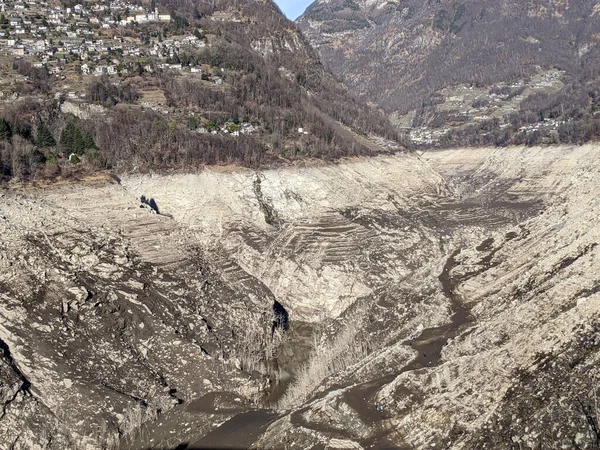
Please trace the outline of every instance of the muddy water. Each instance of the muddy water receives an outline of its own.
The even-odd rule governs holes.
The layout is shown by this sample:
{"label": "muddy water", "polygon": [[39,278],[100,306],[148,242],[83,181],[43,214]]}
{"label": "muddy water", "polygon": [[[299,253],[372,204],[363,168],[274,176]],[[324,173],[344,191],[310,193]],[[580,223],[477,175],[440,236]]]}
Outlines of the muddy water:
{"label": "muddy water", "polygon": [[266,429],[270,423],[278,417],[277,413],[264,410],[246,412],[235,416],[194,443],[190,444],[186,449],[202,449],[206,450],[227,449],[247,449],[255,442]]}
{"label": "muddy water", "polygon": [[[269,395],[265,400],[266,409],[256,409],[250,410],[235,403],[235,395],[230,394],[228,399],[226,393],[210,393],[187,406],[195,412],[214,413],[238,413],[218,427],[212,430],[196,442],[182,445],[180,449],[247,449],[254,443],[272,422],[278,418],[279,414],[268,408],[268,405],[274,405],[283,394],[294,377],[294,369],[300,366],[307,361],[313,348],[312,338],[315,331],[314,324],[300,322],[290,323],[289,336],[282,346],[278,360],[279,369],[283,375],[274,383]],[[230,405],[216,409],[216,404]]]}
{"label": "muddy water", "polygon": [[[371,431],[371,438],[360,441],[364,448],[403,448],[386,441],[384,430],[379,430],[381,422],[389,416],[387,412],[376,411],[375,395],[384,386],[390,383],[401,373],[435,366],[440,363],[442,350],[447,341],[457,335],[463,326],[472,320],[468,309],[462,305],[460,297],[454,290],[459,280],[450,275],[452,270],[457,264],[454,257],[461,251],[457,250],[449,256],[439,277],[443,291],[450,302],[453,313],[449,324],[424,330],[419,337],[405,343],[417,350],[417,356],[397,373],[352,387],[344,393],[344,401],[358,413],[361,419]],[[268,409],[241,412],[197,441],[181,448],[192,449],[248,449],[279,415]],[[296,331],[296,337],[306,344],[306,348],[298,347],[288,355],[290,362],[296,361],[296,357],[307,354],[308,344],[313,330],[300,326]],[[329,429],[325,424],[319,425],[303,423],[299,414],[294,414],[292,422],[299,421],[301,425],[338,436],[352,438],[352,436],[343,436],[339,430]],[[290,378],[275,386],[268,399],[274,402],[285,390]],[[283,358],[282,362],[284,367],[289,369],[288,365]],[[289,339],[290,346],[295,345],[295,340]],[[199,402],[197,406],[201,409],[205,402]],[[210,404],[207,410],[211,410]]]}
{"label": "muddy water", "polygon": [[[442,286],[443,291],[450,303],[453,312],[450,322],[445,325],[424,330],[419,337],[411,341],[407,341],[405,345],[410,345],[417,351],[417,355],[412,361],[397,372],[388,376],[366,382],[352,387],[346,390],[343,395],[344,402],[355,410],[363,423],[370,429],[370,437],[358,440],[364,448],[378,448],[411,449],[410,445],[400,446],[396,443],[388,442],[386,438],[386,430],[382,428],[382,421],[390,417],[388,412],[377,411],[375,397],[378,391],[402,373],[435,366],[440,363],[442,349],[448,340],[458,335],[462,328],[472,320],[469,310],[462,305],[460,296],[454,291],[459,281],[450,274],[452,270],[457,264],[454,257],[461,251],[458,250],[448,257],[442,272],[438,278]],[[356,437],[352,433],[331,427],[326,423],[307,422],[302,416],[309,408],[305,408],[293,413],[290,419],[294,424],[322,432],[333,437],[345,438],[356,441]],[[337,388],[344,388],[339,386],[321,393],[320,398]]]}
{"label": "muddy water", "polygon": [[438,278],[442,286],[444,293],[449,300],[453,311],[451,322],[445,325],[424,330],[419,337],[412,341],[406,342],[417,351],[417,356],[397,373],[382,378],[358,385],[346,391],[344,395],[345,402],[357,412],[362,420],[372,431],[370,439],[363,440],[361,444],[366,448],[399,448],[386,441],[384,434],[378,435],[377,430],[379,423],[390,416],[386,412],[377,411],[376,406],[375,396],[380,389],[391,382],[402,373],[429,367],[435,367],[440,363],[442,349],[449,339],[456,337],[464,325],[472,321],[469,311],[461,302],[460,296],[454,291],[459,281],[451,275],[451,270],[457,265],[455,258],[461,250],[456,250],[447,260],[442,272]]}

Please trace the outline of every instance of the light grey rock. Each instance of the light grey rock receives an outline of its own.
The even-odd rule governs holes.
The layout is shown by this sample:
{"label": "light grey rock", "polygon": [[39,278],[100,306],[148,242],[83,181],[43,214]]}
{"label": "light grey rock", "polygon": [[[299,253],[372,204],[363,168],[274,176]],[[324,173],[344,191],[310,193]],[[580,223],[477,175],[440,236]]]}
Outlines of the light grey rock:
{"label": "light grey rock", "polygon": [[[561,448],[580,432],[581,447],[589,446],[589,427],[576,398],[591,406],[590,388],[598,371],[599,265],[600,222],[598,146],[571,148],[468,149],[357,160],[331,165],[261,171],[260,200],[255,191],[256,172],[212,170],[193,175],[124,176],[122,185],[68,185],[31,193],[3,192],[0,231],[0,402],[7,412],[0,419],[0,446],[9,447],[19,436],[21,448],[142,448],[178,445],[237,429],[229,418],[264,403],[268,395],[279,416],[262,411],[250,412],[257,434],[246,444],[259,448],[348,448],[413,445],[440,448],[495,448],[517,436],[525,446],[543,445],[552,437]],[[273,327],[275,299],[289,314],[288,332]],[[154,198],[162,214],[149,214],[138,207],[141,194]],[[266,222],[262,200],[277,214],[276,226]],[[548,414],[564,404],[559,421]],[[453,316],[460,304],[466,307],[461,320]]]}

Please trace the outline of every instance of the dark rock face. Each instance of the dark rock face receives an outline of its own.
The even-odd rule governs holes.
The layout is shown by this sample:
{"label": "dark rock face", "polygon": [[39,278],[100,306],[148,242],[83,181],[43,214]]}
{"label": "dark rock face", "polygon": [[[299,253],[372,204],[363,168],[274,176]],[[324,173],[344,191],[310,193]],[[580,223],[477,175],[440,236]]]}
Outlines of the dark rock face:
{"label": "dark rock face", "polygon": [[144,195],[140,196],[141,207],[148,206],[151,210],[157,214],[160,214],[158,206],[154,198],[148,198]]}
{"label": "dark rock face", "polygon": [[289,314],[282,304],[277,301],[275,301],[273,305],[273,313],[275,317],[272,326],[271,331],[272,335],[275,331],[277,329],[285,331],[289,328]]}
{"label": "dark rock face", "polygon": [[22,393],[31,395],[30,389],[31,385],[29,381],[20,371],[11,355],[9,346],[5,342],[0,339],[0,348],[3,352],[3,362],[12,372],[20,381],[20,386],[11,399],[5,402],[3,409],[3,415],[7,414],[6,413],[6,409],[10,403],[14,400],[19,393]]}

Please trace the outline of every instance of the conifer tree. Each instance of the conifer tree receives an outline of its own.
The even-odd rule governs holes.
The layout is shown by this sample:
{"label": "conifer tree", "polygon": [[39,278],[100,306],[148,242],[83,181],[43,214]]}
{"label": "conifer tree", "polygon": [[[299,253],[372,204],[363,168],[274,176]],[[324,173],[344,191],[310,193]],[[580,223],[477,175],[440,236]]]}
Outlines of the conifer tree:
{"label": "conifer tree", "polygon": [[73,145],[73,138],[75,125],[73,122],[69,122],[63,130],[62,130],[59,141],[60,145],[66,149],[71,150]]}
{"label": "conifer tree", "polygon": [[36,136],[36,145],[39,147],[52,147],[56,146],[56,142],[53,136],[48,128],[44,122],[40,121],[38,125]]}
{"label": "conifer tree", "polygon": [[0,140],[10,140],[12,136],[12,130],[9,123],[4,119],[0,119]]}
{"label": "conifer tree", "polygon": [[84,143],[84,139],[83,135],[78,127],[75,127],[75,129],[73,137],[72,152],[78,155],[82,155],[84,152],[85,148]]}
{"label": "conifer tree", "polygon": [[78,155],[82,155],[86,147],[86,141],[81,131],[77,125],[73,122],[69,122],[66,126],[61,133],[60,141],[60,145],[71,152]]}
{"label": "conifer tree", "polygon": [[84,149],[97,149],[94,139],[91,133],[87,132],[83,134],[83,139]]}
{"label": "conifer tree", "polygon": [[60,138],[60,145],[64,148],[77,155],[81,156],[87,149],[97,149],[93,136],[90,132],[82,132],[75,122],[69,122],[63,130],[62,130]]}

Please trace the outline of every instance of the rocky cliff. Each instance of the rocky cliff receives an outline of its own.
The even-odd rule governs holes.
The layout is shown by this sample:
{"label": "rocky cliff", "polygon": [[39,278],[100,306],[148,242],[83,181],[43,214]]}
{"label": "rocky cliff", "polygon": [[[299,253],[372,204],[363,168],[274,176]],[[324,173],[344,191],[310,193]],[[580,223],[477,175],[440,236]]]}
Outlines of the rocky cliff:
{"label": "rocky cliff", "polygon": [[592,448],[595,444],[599,299],[598,279],[599,205],[595,189],[600,181],[598,146],[461,150],[350,160],[337,164],[260,171],[212,169],[195,175],[127,176],[118,181],[102,177],[43,190],[31,188],[0,193],[0,343],[1,448],[213,448],[228,442],[236,448],[347,448],[432,446],[448,448]]}

